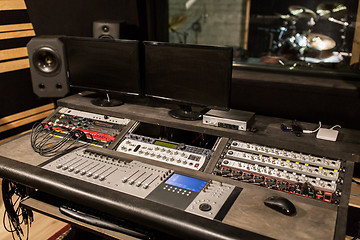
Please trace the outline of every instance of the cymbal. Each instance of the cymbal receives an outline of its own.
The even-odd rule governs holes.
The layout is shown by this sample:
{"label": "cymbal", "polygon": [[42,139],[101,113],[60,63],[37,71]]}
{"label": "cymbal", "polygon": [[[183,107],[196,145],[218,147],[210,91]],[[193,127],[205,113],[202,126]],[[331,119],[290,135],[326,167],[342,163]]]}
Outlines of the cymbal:
{"label": "cymbal", "polygon": [[300,18],[315,18],[316,16],[315,12],[310,9],[300,6],[293,5],[289,7],[289,10],[291,14]]}
{"label": "cymbal", "polygon": [[322,51],[324,50],[328,50],[334,48],[336,45],[336,43],[332,38],[322,34],[316,33],[310,33],[307,37],[309,44],[312,48]]}
{"label": "cymbal", "polygon": [[184,23],[187,17],[184,15],[177,15],[175,16],[171,16],[169,19],[169,28],[174,29],[178,28],[180,26]]}
{"label": "cymbal", "polygon": [[333,2],[326,2],[319,4],[317,7],[316,13],[320,16],[327,17],[332,17],[338,19],[340,19],[346,16],[347,12],[347,7],[344,5],[339,3]]}
{"label": "cymbal", "polygon": [[291,19],[289,20],[295,20],[296,18],[296,16],[293,16],[288,14],[284,15],[286,14],[275,13],[276,16],[281,18],[282,19],[287,20]]}

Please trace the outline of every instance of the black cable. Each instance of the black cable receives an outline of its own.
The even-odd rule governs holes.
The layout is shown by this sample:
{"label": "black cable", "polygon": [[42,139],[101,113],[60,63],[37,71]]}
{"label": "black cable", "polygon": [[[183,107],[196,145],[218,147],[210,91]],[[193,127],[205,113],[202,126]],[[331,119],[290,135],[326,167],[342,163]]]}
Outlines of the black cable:
{"label": "black cable", "polygon": [[[5,230],[11,233],[13,240],[18,239],[22,240],[24,236],[24,232],[22,231],[21,224],[25,224],[28,225],[26,233],[26,239],[28,239],[29,233],[29,225],[33,219],[32,211],[25,208],[20,205],[21,200],[28,196],[28,189],[24,186],[17,184],[3,178],[2,185],[2,189],[3,199],[5,210],[3,218],[3,223]],[[17,196],[15,202],[12,200]],[[8,219],[8,226],[6,223]]]}
{"label": "black cable", "polygon": [[57,130],[66,132],[66,134],[61,137],[57,136],[56,131],[53,127],[47,124],[41,123],[33,126],[31,134],[31,145],[34,151],[45,157],[52,157],[62,153],[72,147],[82,139],[86,138],[88,141],[89,137],[92,143],[94,139],[91,134],[87,134],[82,131],[77,129],[73,129],[62,126],[57,126]]}

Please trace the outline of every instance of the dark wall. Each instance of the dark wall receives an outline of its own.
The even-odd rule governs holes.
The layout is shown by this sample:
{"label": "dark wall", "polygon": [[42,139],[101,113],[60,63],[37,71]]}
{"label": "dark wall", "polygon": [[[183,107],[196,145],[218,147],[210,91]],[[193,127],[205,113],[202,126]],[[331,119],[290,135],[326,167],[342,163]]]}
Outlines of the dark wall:
{"label": "dark wall", "polygon": [[[0,88],[1,92],[0,97],[0,119],[4,117],[22,112],[45,104],[49,103],[49,99],[39,99],[33,94],[29,69],[25,67],[19,67],[17,61],[27,61],[27,56],[19,57],[14,57],[10,54],[4,54],[3,58],[0,62],[2,74],[0,72]],[[7,50],[12,51],[13,49],[24,48],[31,38],[32,37],[19,37],[18,34],[21,35],[22,31],[16,29],[17,24],[29,23],[30,21],[26,9],[21,9],[19,10],[6,10],[0,11],[0,25],[7,26],[14,26],[14,30],[8,27],[8,33],[6,37],[0,40],[0,50]],[[5,138],[28,129],[32,126],[26,126],[10,130],[4,132],[0,132],[0,139]],[[13,70],[14,65],[18,70]]]}
{"label": "dark wall", "polygon": [[60,1],[52,0],[25,0],[31,21],[33,23],[34,29],[37,35],[62,35],[75,36],[92,37],[92,22],[100,20],[125,21],[121,26],[121,38],[128,39],[145,39],[147,36],[146,9],[144,4],[138,4],[143,1],[131,0],[94,0],[90,1],[86,0],[64,0]]}
{"label": "dark wall", "polygon": [[[47,100],[40,100],[33,94],[29,69],[25,69],[7,72],[4,68],[4,72],[0,74],[1,79],[0,84],[1,93],[0,96],[0,118],[36,107],[48,102]],[[28,23],[30,21],[26,10],[9,10],[0,12],[0,25],[4,25]],[[19,38],[9,38],[0,40],[0,50],[4,50],[25,47],[31,37],[21,37]],[[15,59],[10,57],[0,62],[1,63],[10,63],[18,59],[25,59],[28,57],[17,58]]]}
{"label": "dark wall", "polygon": [[231,106],[238,109],[256,112],[258,114],[309,122],[317,123],[319,121],[326,125],[334,125],[339,124],[343,127],[360,129],[359,118],[360,120],[360,83],[356,81],[349,81],[326,78],[318,78],[306,76],[291,75],[267,72],[254,72],[243,70],[234,70],[232,88]]}

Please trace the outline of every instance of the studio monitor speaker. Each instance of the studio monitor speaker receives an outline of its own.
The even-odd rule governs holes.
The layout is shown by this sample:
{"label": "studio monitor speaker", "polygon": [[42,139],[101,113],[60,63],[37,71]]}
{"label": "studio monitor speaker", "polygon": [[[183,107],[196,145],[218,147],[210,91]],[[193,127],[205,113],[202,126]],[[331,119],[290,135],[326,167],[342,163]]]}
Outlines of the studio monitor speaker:
{"label": "studio monitor speaker", "polygon": [[42,37],[36,37],[30,40],[27,46],[28,53],[30,64],[30,68],[33,90],[36,95],[40,97],[49,97],[53,98],[64,97],[69,91],[69,87],[67,73],[65,50],[64,44],[61,38],[57,37],[46,36]]}
{"label": "studio monitor speaker", "polygon": [[123,21],[114,21],[106,20],[102,20],[100,21],[94,21],[93,24],[93,37],[96,38],[115,39],[119,39],[120,37],[120,29],[122,22]]}

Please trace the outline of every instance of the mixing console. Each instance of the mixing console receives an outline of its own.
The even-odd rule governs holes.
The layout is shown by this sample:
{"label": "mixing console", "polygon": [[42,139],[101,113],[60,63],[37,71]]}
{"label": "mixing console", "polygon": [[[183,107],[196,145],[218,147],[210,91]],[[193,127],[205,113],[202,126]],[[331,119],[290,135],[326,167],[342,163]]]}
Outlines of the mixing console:
{"label": "mixing console", "polygon": [[143,163],[136,161],[125,160],[94,152],[85,148],[80,148],[50,160],[41,165],[42,168],[66,176],[84,181],[88,183],[114,190],[120,193],[125,193],[143,199],[145,199],[182,210],[186,212],[206,218],[221,220],[232,205],[241,191],[241,189],[232,185],[206,179],[201,179],[176,173],[172,170]]}
{"label": "mixing console", "polygon": [[269,147],[243,142],[236,140],[229,140],[227,147],[223,152],[213,172],[214,174],[219,175],[237,180],[255,184],[261,186],[279,190],[316,199],[337,204],[340,200],[343,177],[345,170],[343,166],[344,162],[323,157],[318,157],[306,154]]}

